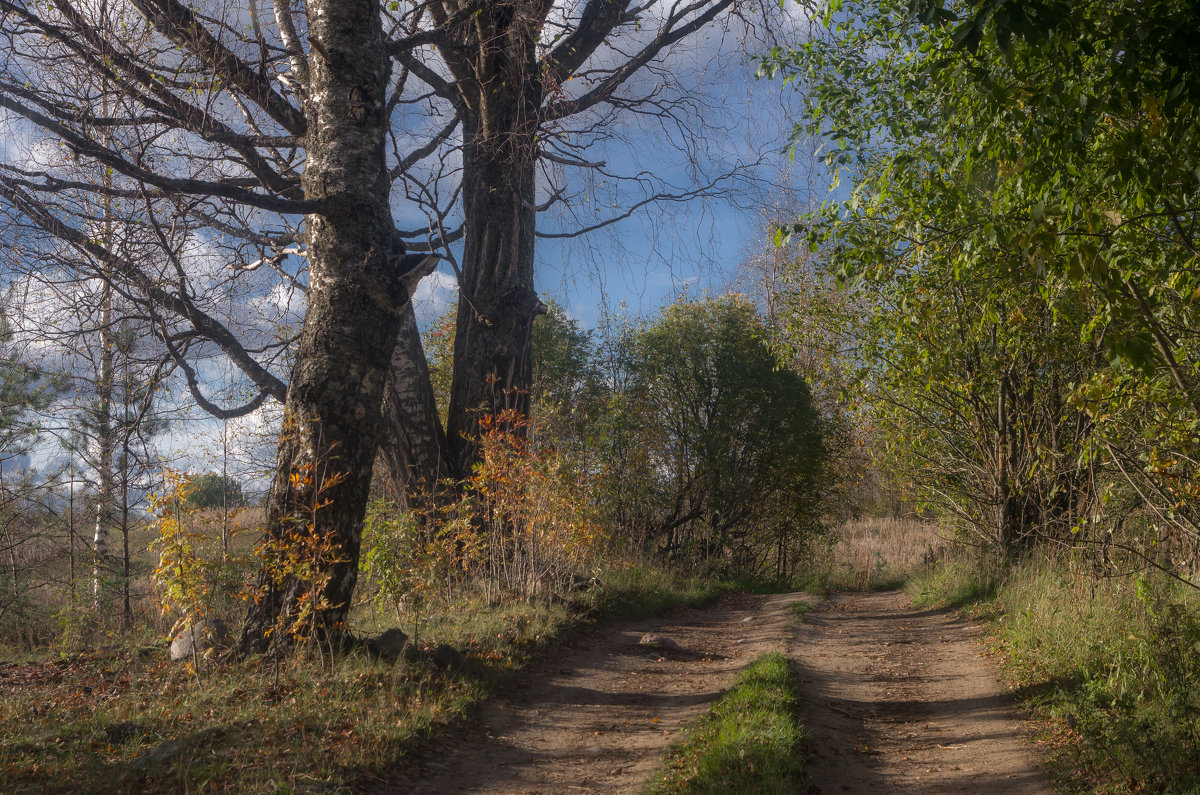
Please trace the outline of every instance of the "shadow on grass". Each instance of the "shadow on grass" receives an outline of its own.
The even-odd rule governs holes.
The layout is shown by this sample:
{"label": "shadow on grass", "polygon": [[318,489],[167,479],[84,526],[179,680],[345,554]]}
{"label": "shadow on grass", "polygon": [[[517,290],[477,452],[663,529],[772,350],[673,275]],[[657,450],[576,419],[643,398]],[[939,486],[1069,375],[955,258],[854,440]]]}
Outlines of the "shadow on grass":
{"label": "shadow on grass", "polygon": [[1048,707],[1075,700],[1083,689],[1084,681],[1084,676],[1076,671],[1068,675],[1059,675],[1040,681],[1027,683],[1017,687],[1012,691],[1015,698],[1024,703],[1042,707]]}
{"label": "shadow on grass", "polygon": [[935,605],[941,608],[952,610],[962,609],[987,603],[995,598],[1000,585],[999,581],[991,578],[981,579],[972,579],[958,583],[946,590],[936,589],[922,590],[913,601],[917,604],[927,606]]}

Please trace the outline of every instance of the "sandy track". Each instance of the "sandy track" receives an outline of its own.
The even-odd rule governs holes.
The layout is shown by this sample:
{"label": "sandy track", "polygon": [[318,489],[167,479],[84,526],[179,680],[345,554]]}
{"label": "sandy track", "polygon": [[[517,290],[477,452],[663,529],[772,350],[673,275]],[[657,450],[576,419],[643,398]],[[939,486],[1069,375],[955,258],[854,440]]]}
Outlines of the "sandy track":
{"label": "sandy track", "polygon": [[1000,793],[1010,795],[1051,792],[1029,737],[1030,729],[1017,715],[977,642],[978,628],[947,611],[914,609],[903,592],[848,594],[832,597],[808,615],[790,650],[798,664],[805,694],[803,719],[812,736],[813,754],[809,767],[813,787],[821,793]]}
{"label": "sandy track", "polygon": [[[749,662],[766,651],[786,650],[796,663],[802,684],[803,720],[812,737],[809,766],[813,792],[837,795],[844,793],[996,793],[1004,795],[1051,792],[1024,723],[1016,713],[977,641],[979,629],[946,610],[913,609],[904,593],[841,594],[823,602],[797,627],[788,605],[806,595],[731,595],[704,610],[680,610],[638,622],[596,628],[541,656],[521,676],[519,685],[486,705],[478,723],[428,750],[418,762],[409,761],[380,792],[398,793],[632,793],[642,791],[677,731],[707,708]],[[646,631],[667,635],[682,647],[678,652],[657,652],[637,644]]]}
{"label": "sandy track", "polygon": [[[566,647],[546,653],[521,677],[524,683],[484,708],[480,725],[454,738],[381,790],[387,792],[450,793],[629,793],[641,791],[680,728],[703,711],[750,661],[766,651],[786,649],[795,623],[788,607],[799,595],[728,595],[704,610],[680,610],[639,622],[595,629]],[[646,631],[667,635],[682,647],[678,652],[657,652],[637,644]]]}

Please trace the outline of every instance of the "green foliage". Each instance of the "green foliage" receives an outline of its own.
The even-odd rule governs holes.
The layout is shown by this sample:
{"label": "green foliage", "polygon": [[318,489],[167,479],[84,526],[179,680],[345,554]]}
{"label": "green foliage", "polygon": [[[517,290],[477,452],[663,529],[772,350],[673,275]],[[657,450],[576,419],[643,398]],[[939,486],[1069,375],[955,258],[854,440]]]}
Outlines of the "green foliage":
{"label": "green foliage", "polygon": [[457,306],[450,309],[433,323],[422,335],[422,343],[430,371],[430,378],[441,423],[445,426],[448,414],[453,371],[453,348],[457,318]]}
{"label": "green foliage", "polygon": [[818,507],[824,492],[821,426],[805,380],[791,370],[781,367],[768,345],[768,334],[754,307],[742,297],[677,302],[654,321],[627,331],[620,342],[625,352],[620,378],[623,388],[613,398],[601,474],[603,511],[638,542],[674,560],[704,565],[723,575],[785,579],[791,576],[805,545],[818,530]]}
{"label": "green foliage", "polygon": [[533,364],[533,401],[541,407],[554,407],[560,411],[577,411],[583,404],[594,401],[602,389],[593,360],[593,343],[591,333],[580,329],[578,322],[570,318],[559,303],[549,300],[547,312],[535,319],[532,332]]}
{"label": "green foliage", "polygon": [[602,572],[603,582],[597,596],[596,607],[601,614],[624,618],[639,618],[677,607],[699,607],[709,604],[723,594],[736,589],[730,582],[680,573],[676,570],[647,563],[622,565],[619,561],[612,561],[607,569]]}
{"label": "green foliage", "polygon": [[[811,91],[811,115],[797,126],[796,141],[818,138],[835,185],[849,180],[849,196],[780,231],[780,241],[797,233],[831,259],[833,272],[870,293],[880,312],[871,329],[871,358],[889,378],[879,395],[895,395],[907,421],[893,423],[903,464],[939,506],[953,510],[1002,543],[1048,526],[1057,537],[1080,527],[1083,516],[1068,506],[1094,505],[1093,480],[1112,498],[1149,502],[1169,528],[1196,535],[1195,463],[1200,446],[1200,309],[1194,263],[1200,129],[1194,47],[1186,43],[1198,26],[1195,9],[1173,1],[1070,4],[1058,2],[921,3],[872,1],[828,4],[823,17],[827,32],[791,50],[777,49],[763,59],[762,72],[795,79]],[[1002,398],[1027,427],[1012,426],[998,406]],[[1029,451],[1004,462],[997,451]]]}
{"label": "green foliage", "polygon": [[412,616],[419,635],[422,611],[452,602],[463,574],[470,571],[479,554],[479,538],[470,520],[469,501],[465,499],[433,508],[429,514],[420,516],[382,501],[369,504],[364,527],[361,567],[374,587],[374,598],[378,605],[392,608],[399,619],[407,614]]}
{"label": "green foliage", "polygon": [[723,792],[789,793],[804,791],[805,781],[803,744],[806,736],[798,720],[798,682],[788,658],[781,653],[771,652],[756,659],[740,674],[734,684],[696,725],[689,729],[683,741],[672,746],[667,755],[666,772],[647,789],[652,793],[700,793]]}
{"label": "green foliage", "polygon": [[[578,322],[568,317],[560,303],[547,298],[547,312],[536,317],[532,328],[533,383],[530,397],[533,404],[534,436],[544,435],[547,442],[558,446],[569,444],[577,447],[586,436],[589,423],[602,406],[604,389],[595,366],[595,353],[591,333],[580,329]],[[452,373],[454,331],[457,320],[457,308],[452,308],[426,328],[422,336],[439,413],[444,423],[448,408]]]}
{"label": "green foliage", "polygon": [[215,473],[205,473],[191,478],[187,498],[191,505],[203,509],[239,508],[247,506],[247,500],[239,483],[234,479]]}

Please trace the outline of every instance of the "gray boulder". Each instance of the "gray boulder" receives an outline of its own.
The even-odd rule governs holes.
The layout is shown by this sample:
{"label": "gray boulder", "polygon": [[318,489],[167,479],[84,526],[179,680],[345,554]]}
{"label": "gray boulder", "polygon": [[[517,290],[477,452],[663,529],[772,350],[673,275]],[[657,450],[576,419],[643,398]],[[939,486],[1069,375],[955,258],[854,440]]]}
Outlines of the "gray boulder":
{"label": "gray boulder", "polygon": [[392,628],[385,631],[378,636],[369,640],[367,644],[369,650],[373,655],[390,662],[394,662],[403,656],[406,648],[409,644],[407,635],[401,630],[397,628]]}
{"label": "gray boulder", "polygon": [[222,620],[213,618],[198,621],[183,629],[172,641],[169,651],[171,660],[184,660],[191,659],[194,653],[198,656],[211,649],[228,647],[232,641],[227,625]]}

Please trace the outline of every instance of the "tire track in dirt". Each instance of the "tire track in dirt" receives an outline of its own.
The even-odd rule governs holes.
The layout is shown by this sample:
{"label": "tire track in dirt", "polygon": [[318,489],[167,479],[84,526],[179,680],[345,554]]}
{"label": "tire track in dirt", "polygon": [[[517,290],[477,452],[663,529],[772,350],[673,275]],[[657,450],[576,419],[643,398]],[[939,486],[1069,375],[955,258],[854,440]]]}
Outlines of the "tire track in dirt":
{"label": "tire track in dirt", "polygon": [[[704,609],[684,609],[627,624],[598,627],[569,644],[543,653],[521,677],[521,684],[484,706],[479,724],[452,738],[412,769],[403,771],[381,791],[396,793],[640,793],[659,763],[664,750],[683,726],[709,707],[742,668],[763,652],[786,649],[796,624],[789,606],[803,594],[756,595],[735,593]],[[643,633],[663,634],[679,644],[679,651],[657,651],[638,644]]]}
{"label": "tire track in dirt", "polygon": [[1052,791],[1030,738],[1031,730],[1015,712],[1008,694],[996,683],[993,666],[977,642],[979,628],[947,611],[913,608],[902,591],[873,594],[843,594],[832,597],[808,615],[798,629],[789,653],[798,664],[804,696],[802,719],[811,736],[810,777],[815,791],[832,795],[843,793],[997,793],[1019,795]]}

